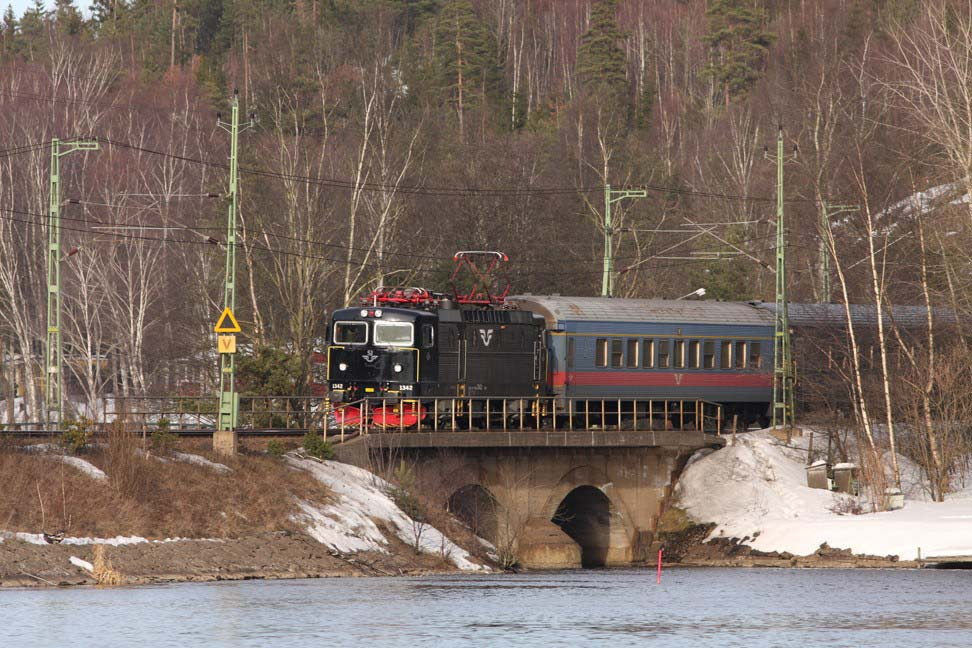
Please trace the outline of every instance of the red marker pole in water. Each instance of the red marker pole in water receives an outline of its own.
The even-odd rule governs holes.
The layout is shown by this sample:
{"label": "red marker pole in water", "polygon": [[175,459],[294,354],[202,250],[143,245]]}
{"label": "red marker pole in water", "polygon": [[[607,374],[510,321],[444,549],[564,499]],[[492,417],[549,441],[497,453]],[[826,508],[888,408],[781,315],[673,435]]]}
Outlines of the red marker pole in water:
{"label": "red marker pole in water", "polygon": [[657,572],[657,584],[661,584],[662,564],[662,549],[659,549],[658,553]]}

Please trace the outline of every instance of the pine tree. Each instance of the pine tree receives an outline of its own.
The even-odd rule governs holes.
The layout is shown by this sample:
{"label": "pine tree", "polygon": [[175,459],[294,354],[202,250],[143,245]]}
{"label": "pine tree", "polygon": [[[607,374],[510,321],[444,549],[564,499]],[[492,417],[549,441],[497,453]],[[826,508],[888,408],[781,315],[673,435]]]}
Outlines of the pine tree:
{"label": "pine tree", "polygon": [[760,70],[775,36],[762,28],[767,19],[763,9],[754,8],[749,0],[713,0],[706,12],[709,24],[708,34],[703,39],[710,49],[710,60],[705,72],[719,84],[727,106],[731,99],[748,93],[759,77]]}
{"label": "pine tree", "polygon": [[618,43],[625,38],[617,25],[616,14],[617,0],[599,0],[592,6],[589,30],[582,37],[578,49],[576,71],[582,85],[589,93],[598,95],[607,100],[620,104],[625,102],[628,87],[625,54]]}
{"label": "pine tree", "polygon": [[54,14],[55,20],[55,24],[59,34],[64,35],[80,35],[84,30],[85,24],[82,15],[75,5],[73,0],[56,0]]}
{"label": "pine tree", "polygon": [[43,0],[34,0],[32,5],[24,13],[20,22],[20,33],[21,51],[25,51],[29,60],[33,60],[35,51],[46,47],[46,40],[45,35],[49,14]]}
{"label": "pine tree", "polygon": [[9,56],[15,54],[17,49],[17,41],[18,21],[11,5],[8,5],[3,17],[2,34],[2,48],[4,56]]}
{"label": "pine tree", "polygon": [[501,83],[500,69],[495,41],[486,26],[475,13],[469,0],[449,0],[439,15],[435,28],[435,56],[439,85],[456,107],[462,137],[464,113],[474,106],[486,103],[487,98],[498,95]]}

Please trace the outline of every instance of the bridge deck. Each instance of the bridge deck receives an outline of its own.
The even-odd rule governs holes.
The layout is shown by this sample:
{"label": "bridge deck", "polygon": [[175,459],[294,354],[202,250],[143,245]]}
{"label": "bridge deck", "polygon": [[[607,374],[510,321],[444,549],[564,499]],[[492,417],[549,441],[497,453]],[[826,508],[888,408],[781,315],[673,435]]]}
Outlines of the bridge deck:
{"label": "bridge deck", "polygon": [[389,432],[371,433],[357,437],[353,442],[362,443],[373,448],[488,448],[511,447],[523,448],[554,447],[568,448],[629,447],[659,447],[682,448],[719,447],[725,445],[725,438],[716,435],[694,431],[621,431],[614,430],[560,431],[531,430],[517,431],[501,431],[473,430],[469,431],[429,432]]}

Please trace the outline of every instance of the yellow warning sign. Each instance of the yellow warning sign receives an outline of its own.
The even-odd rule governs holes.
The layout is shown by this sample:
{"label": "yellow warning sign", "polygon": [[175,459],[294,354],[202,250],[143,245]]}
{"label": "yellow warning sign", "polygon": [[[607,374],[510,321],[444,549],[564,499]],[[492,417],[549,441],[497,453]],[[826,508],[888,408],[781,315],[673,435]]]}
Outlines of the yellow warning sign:
{"label": "yellow warning sign", "polygon": [[225,353],[231,354],[236,352],[236,335],[220,335],[218,338],[218,352],[222,354]]}
{"label": "yellow warning sign", "polygon": [[227,307],[223,311],[214,328],[215,333],[238,333],[242,331],[232,311]]}

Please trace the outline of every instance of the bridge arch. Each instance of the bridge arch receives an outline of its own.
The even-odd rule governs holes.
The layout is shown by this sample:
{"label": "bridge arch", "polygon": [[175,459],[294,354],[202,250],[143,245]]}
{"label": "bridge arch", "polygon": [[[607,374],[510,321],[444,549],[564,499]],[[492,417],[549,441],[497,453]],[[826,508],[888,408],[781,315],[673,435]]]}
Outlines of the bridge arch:
{"label": "bridge arch", "polygon": [[551,521],[562,529],[581,549],[581,565],[586,568],[606,566],[611,545],[613,509],[610,498],[600,489],[590,485],[583,485],[572,489],[560,503]]}
{"label": "bridge arch", "polygon": [[[593,463],[588,463],[570,468],[551,490],[540,512],[541,516],[557,526],[580,547],[582,566],[593,567],[622,563],[630,559],[637,534],[634,521],[604,466]],[[567,525],[568,517],[575,521]]]}
{"label": "bridge arch", "polygon": [[496,497],[486,488],[479,484],[467,484],[453,492],[448,501],[448,509],[450,513],[466,524],[475,535],[496,545],[498,538],[498,517],[497,513],[498,505]]}

